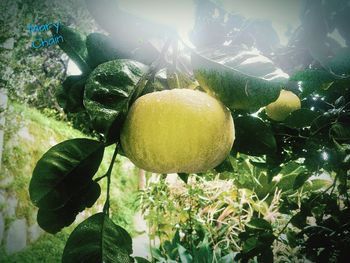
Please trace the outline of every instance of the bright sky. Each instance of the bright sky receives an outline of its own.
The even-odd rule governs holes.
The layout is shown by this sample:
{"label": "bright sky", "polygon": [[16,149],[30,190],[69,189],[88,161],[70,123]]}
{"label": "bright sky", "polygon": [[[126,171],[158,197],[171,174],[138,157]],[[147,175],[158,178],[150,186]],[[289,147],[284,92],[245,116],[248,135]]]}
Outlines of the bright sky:
{"label": "bright sky", "polygon": [[[286,43],[287,40],[284,34],[288,26],[292,26],[294,29],[300,23],[299,18],[299,11],[301,0],[217,0],[216,2],[227,10],[233,13],[238,13],[246,17],[253,18],[261,18],[271,20],[275,29],[279,33],[282,43]],[[181,36],[183,36],[191,30],[194,24],[195,5],[193,0],[146,0],[120,0],[120,6],[127,11],[141,17],[177,28]]]}

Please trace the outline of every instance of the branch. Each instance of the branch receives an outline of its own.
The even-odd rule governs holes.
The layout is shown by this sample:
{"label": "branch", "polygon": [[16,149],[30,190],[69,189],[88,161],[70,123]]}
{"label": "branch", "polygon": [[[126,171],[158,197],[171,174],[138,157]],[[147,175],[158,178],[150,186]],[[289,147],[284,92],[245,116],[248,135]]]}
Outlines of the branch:
{"label": "branch", "polygon": [[110,201],[110,192],[111,176],[111,172],[112,172],[116,157],[117,157],[118,151],[118,144],[116,144],[112,159],[110,165],[106,174],[105,175],[107,178],[107,194],[106,201],[103,208],[103,212],[108,215],[109,215]]}

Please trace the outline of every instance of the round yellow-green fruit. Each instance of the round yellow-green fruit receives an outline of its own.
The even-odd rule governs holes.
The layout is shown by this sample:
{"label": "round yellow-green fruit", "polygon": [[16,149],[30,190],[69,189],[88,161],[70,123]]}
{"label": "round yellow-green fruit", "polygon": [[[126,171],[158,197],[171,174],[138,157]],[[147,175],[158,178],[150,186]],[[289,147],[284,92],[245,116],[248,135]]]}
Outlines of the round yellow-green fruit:
{"label": "round yellow-green fruit", "polygon": [[146,94],[137,99],[131,107],[125,121],[121,134],[121,144],[126,156],[137,166],[147,171],[158,173],[195,173],[204,172],[217,166],[227,157],[233,144],[235,136],[233,120],[229,111],[222,103],[204,92],[186,89],[173,89]]}
{"label": "round yellow-green fruit", "polygon": [[290,113],[301,108],[301,103],[299,97],[292,92],[291,91],[287,91],[282,89],[279,96],[276,101],[273,102],[266,106],[265,110],[269,118],[276,121],[281,121],[285,120]]}

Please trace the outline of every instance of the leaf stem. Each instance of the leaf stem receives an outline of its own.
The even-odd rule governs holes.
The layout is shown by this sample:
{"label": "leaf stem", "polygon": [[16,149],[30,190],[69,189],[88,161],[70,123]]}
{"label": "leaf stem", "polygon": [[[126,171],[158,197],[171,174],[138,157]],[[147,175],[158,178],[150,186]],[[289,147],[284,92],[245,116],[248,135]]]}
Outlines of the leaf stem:
{"label": "leaf stem", "polygon": [[278,233],[276,237],[277,241],[278,239],[278,237],[285,231],[287,227],[291,222],[293,220],[294,216],[292,216],[284,226]]}
{"label": "leaf stem", "polygon": [[116,158],[118,153],[118,142],[115,147],[115,148],[111,162],[109,167],[107,173],[103,176],[102,177],[106,176],[107,178],[107,194],[105,203],[103,208],[103,212],[107,215],[109,216],[110,200],[110,190],[111,178],[111,174],[115,161]]}
{"label": "leaf stem", "polygon": [[103,175],[99,177],[98,177],[95,179],[93,180],[96,182],[98,182],[104,178],[107,177],[107,173]]}

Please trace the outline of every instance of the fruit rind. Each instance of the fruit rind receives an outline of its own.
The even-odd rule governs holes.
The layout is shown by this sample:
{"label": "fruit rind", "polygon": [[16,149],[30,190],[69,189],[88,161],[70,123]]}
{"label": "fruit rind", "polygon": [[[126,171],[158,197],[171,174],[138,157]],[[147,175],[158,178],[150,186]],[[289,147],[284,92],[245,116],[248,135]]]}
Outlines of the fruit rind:
{"label": "fruit rind", "polygon": [[273,102],[266,106],[265,110],[268,117],[276,121],[283,121],[287,118],[290,113],[301,108],[301,103],[299,97],[292,92],[290,91],[284,90],[282,89],[280,94],[276,101]]}
{"label": "fruit rind", "polygon": [[219,101],[203,92],[186,89],[174,89],[164,91],[149,93],[137,99],[130,109],[121,133],[121,143],[126,156],[137,166],[150,172],[163,173],[195,173],[204,172],[217,166],[225,159],[231,150],[234,139],[234,124],[229,110]]}

